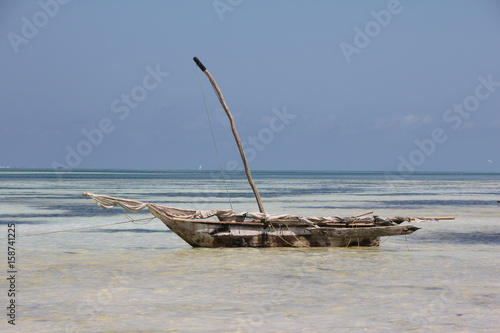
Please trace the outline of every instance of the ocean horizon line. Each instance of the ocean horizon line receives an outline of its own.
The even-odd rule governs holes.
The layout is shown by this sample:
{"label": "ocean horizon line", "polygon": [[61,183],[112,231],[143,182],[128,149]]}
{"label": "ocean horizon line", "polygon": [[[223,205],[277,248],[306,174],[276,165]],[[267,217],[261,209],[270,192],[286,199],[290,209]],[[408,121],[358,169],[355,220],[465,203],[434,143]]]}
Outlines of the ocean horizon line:
{"label": "ocean horizon line", "polygon": [[[221,174],[221,169],[199,169],[195,168],[189,169],[178,169],[134,168],[63,168],[59,169],[38,167],[18,167],[0,166],[0,173],[12,171],[17,172],[34,172],[59,173],[84,172],[123,173],[160,173],[169,172],[216,173]],[[401,171],[395,170],[346,170],[324,169],[256,169],[251,171],[254,173],[312,173],[367,174],[373,174],[404,175],[426,175],[433,174],[437,175],[442,174],[471,174],[469,175],[479,174],[500,175],[500,171],[468,171],[446,170]],[[223,170],[224,173],[237,174],[245,174],[244,170]]]}

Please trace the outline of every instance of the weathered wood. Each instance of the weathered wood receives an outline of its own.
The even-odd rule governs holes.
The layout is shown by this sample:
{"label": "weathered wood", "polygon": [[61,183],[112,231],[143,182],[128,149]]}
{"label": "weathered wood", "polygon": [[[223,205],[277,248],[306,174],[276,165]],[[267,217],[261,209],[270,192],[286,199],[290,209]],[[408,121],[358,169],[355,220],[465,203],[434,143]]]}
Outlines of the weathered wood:
{"label": "weathered wood", "polygon": [[410,225],[405,225],[403,226],[369,227],[367,228],[334,228],[330,227],[316,228],[308,228],[308,230],[312,235],[312,239],[318,242],[314,246],[326,246],[330,247],[349,246],[378,246],[380,237],[411,234],[420,228]]}
{"label": "weathered wood", "polygon": [[251,173],[244,150],[239,136],[237,132],[235,122],[233,117],[226,103],[221,91],[212,75],[210,73],[197,57],[193,59],[200,69],[205,73],[209,80],[215,90],[219,100],[225,112],[229,119],[232,131],[234,137],[240,153],[244,166],[247,179],[252,189],[256,199],[259,209],[260,213],[265,213],[264,207],[259,193],[251,175]]}
{"label": "weathered wood", "polygon": [[450,217],[417,217],[418,219],[425,220],[438,220],[436,221],[443,220],[453,220],[456,218],[454,217],[448,216]]}
{"label": "weathered wood", "polygon": [[408,222],[421,220],[419,221],[427,221],[434,220],[438,221],[441,220],[453,220],[456,218],[454,217],[449,216],[447,217],[390,217],[386,218],[386,219],[396,223],[401,223],[406,221]]}
{"label": "weathered wood", "polygon": [[315,227],[299,225],[274,225],[269,228],[262,228],[262,224],[221,221],[193,220],[175,219],[159,214],[155,214],[164,224],[193,247],[299,247],[378,246],[380,237],[402,235],[409,234],[419,229],[411,225],[382,227],[374,226],[360,226],[356,225],[337,227],[333,226],[323,227]]}
{"label": "weathered wood", "polygon": [[[176,234],[193,247],[291,247],[356,246],[377,246],[381,237],[389,236],[406,235],[420,229],[412,225],[399,225],[389,219],[376,216],[358,217],[341,217],[337,216],[321,217],[302,217],[294,215],[273,216],[268,214],[269,222],[263,225],[262,221],[267,215],[255,213],[243,213],[237,214],[229,210],[194,211],[164,206],[126,199],[88,193],[84,194],[94,199],[97,204],[103,208],[111,208],[117,206],[132,212],[137,212],[146,208]],[[399,222],[411,222],[412,217],[397,217],[393,219]],[[218,221],[209,218],[221,215],[225,219]],[[440,219],[452,217],[436,217]],[[260,217],[250,217],[256,214]]]}
{"label": "weathered wood", "polygon": [[363,214],[354,215],[353,217],[361,217],[366,215],[373,214],[373,211],[368,211],[370,212],[361,213]]}
{"label": "weathered wood", "polygon": [[[324,224],[326,226],[345,227],[351,228],[362,227],[371,227],[375,226],[375,223],[365,222],[358,222],[344,223],[332,222],[328,222]],[[321,224],[317,224],[321,226],[323,226]]]}

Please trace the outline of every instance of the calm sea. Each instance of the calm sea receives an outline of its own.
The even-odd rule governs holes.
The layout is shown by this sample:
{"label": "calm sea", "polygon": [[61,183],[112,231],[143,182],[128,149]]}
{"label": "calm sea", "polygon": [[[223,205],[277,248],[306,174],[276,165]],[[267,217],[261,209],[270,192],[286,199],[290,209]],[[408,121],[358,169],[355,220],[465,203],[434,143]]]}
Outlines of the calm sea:
{"label": "calm sea", "polygon": [[[0,196],[2,296],[2,331],[25,332],[446,332],[497,332],[500,325],[500,205],[500,173],[417,173],[405,175],[370,172],[253,172],[267,212],[307,215],[353,215],[371,211],[380,216],[457,216],[455,221],[427,222],[417,225],[423,228],[412,235],[386,238],[378,248],[356,248],[192,249],[159,221],[115,224],[129,219],[120,209],[103,210],[80,194],[85,191],[186,208],[203,209],[232,207],[235,211],[257,211],[257,206],[242,174],[228,174],[226,184],[217,173],[208,171],[152,171],[96,170],[65,171],[0,169]],[[149,212],[129,214],[134,219],[148,218]],[[9,245],[9,229],[15,228],[15,241]]]}

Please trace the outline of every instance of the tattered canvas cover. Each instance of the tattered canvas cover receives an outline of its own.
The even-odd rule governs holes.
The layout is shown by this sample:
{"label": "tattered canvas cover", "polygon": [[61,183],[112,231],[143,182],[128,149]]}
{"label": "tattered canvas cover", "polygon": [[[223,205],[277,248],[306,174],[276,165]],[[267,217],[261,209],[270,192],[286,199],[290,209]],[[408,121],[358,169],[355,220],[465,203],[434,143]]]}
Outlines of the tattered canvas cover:
{"label": "tattered canvas cover", "polygon": [[[261,220],[265,220],[270,222],[280,220],[299,220],[310,223],[327,222],[337,222],[345,219],[337,216],[317,217],[302,217],[295,215],[272,215],[260,213],[238,213],[230,209],[222,210],[215,209],[209,210],[196,210],[182,209],[165,206],[109,196],[90,193],[83,193],[84,196],[93,198],[97,205],[105,209],[108,209],[117,206],[117,205],[131,212],[137,212],[147,207],[154,216],[159,213],[171,218],[194,219],[205,219],[216,216],[221,221],[229,221],[244,216]],[[373,217],[366,217],[358,220],[366,220],[368,222],[373,221]]]}

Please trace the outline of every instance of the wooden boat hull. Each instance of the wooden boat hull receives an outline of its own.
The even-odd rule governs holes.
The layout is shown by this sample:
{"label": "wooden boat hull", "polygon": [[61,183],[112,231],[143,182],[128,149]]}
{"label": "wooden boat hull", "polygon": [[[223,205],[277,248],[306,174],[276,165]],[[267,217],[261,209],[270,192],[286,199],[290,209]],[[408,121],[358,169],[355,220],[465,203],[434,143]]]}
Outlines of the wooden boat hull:
{"label": "wooden boat hull", "polygon": [[349,217],[330,216],[322,217],[303,217],[296,215],[269,215],[261,213],[237,213],[230,209],[222,210],[195,210],[176,208],[138,201],[84,192],[84,196],[93,198],[96,204],[104,209],[108,209],[118,206],[131,212],[137,212],[146,208],[176,234],[193,247],[205,247],[209,248],[228,247],[336,247],[359,246],[378,246],[381,237],[411,234],[420,228],[405,223],[419,222],[431,220],[455,219],[452,217],[431,217],[427,218],[409,217],[395,217],[381,218],[375,215],[367,216],[371,212]]}
{"label": "wooden boat hull", "polygon": [[168,218],[163,215],[159,217],[166,226],[193,247],[206,247],[210,248],[225,247],[336,247],[359,246],[379,246],[380,237],[411,234],[420,228],[410,225],[383,226],[371,227],[312,227],[307,224],[285,224],[275,223],[265,226],[259,222],[236,222],[177,219]]}

